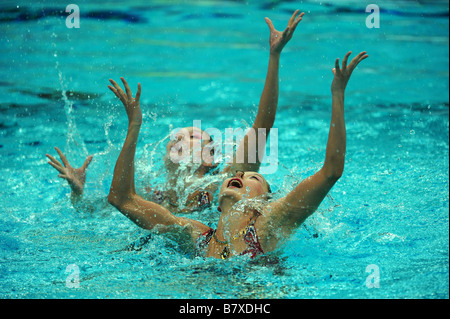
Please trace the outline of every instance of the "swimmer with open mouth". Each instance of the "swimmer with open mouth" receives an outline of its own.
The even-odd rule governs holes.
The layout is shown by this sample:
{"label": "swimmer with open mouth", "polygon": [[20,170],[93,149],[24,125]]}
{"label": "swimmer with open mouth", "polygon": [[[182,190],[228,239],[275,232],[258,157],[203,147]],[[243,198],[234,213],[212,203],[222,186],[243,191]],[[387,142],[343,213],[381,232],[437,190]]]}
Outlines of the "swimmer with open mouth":
{"label": "swimmer with open mouth", "polygon": [[[142,122],[142,114],[139,102],[141,91],[140,84],[134,99],[126,81],[122,78],[127,94],[117,84],[115,94],[121,96],[129,121],[128,132],[114,170],[114,174],[108,198],[109,203],[142,228],[172,235],[179,241],[181,247],[190,247],[200,256],[226,259],[231,257],[244,255],[253,258],[275,250],[279,244],[301,225],[317,208],[331,189],[343,174],[346,149],[346,132],[344,114],[344,100],[345,90],[352,73],[360,62],[369,57],[364,50],[348,63],[351,52],[346,53],[341,66],[337,58],[332,72],[334,76],[331,86],[332,97],[331,118],[324,163],[321,169],[301,182],[286,195],[274,201],[267,200],[267,196],[270,192],[270,186],[261,174],[250,170],[236,170],[234,176],[225,178],[219,191],[218,208],[220,215],[216,230],[196,220],[177,216],[165,207],[154,202],[146,200],[134,192],[134,161],[137,142]],[[255,199],[260,199],[258,206],[254,206]]]}

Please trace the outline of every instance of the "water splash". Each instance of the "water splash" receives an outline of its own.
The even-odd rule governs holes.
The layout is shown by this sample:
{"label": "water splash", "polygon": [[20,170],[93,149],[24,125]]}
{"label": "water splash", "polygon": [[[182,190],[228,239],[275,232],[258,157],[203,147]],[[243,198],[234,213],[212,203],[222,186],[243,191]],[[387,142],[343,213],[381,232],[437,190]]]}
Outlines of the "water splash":
{"label": "water splash", "polygon": [[[64,104],[64,109],[66,114],[67,120],[67,128],[66,149],[72,149],[72,146],[81,147],[84,154],[88,154],[87,149],[79,133],[77,128],[76,121],[74,113],[73,101],[69,100],[66,86],[66,82],[61,71],[58,59],[58,54],[56,42],[52,42],[52,47],[54,48],[53,57],[56,59],[55,64],[55,68],[57,72],[61,91],[61,97]],[[57,39],[58,37],[54,32],[51,37]]]}

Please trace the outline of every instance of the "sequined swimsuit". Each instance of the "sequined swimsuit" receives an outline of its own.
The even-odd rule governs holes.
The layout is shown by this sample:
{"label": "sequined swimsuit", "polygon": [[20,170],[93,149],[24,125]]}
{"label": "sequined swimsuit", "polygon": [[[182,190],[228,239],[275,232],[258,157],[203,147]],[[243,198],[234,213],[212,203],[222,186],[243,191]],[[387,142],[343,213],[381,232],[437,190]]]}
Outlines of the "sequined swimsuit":
{"label": "sequined swimsuit", "polygon": [[[247,248],[243,252],[239,254],[240,256],[245,255],[249,255],[252,259],[264,253],[259,242],[254,223],[252,223],[243,230],[243,239],[246,244]],[[207,248],[212,237],[214,236],[215,230],[211,229],[204,233],[197,239],[196,243],[197,255],[205,257],[207,253]],[[228,247],[226,245],[223,252],[222,250],[221,258],[226,259],[229,255]],[[224,252],[228,252],[225,255]]]}

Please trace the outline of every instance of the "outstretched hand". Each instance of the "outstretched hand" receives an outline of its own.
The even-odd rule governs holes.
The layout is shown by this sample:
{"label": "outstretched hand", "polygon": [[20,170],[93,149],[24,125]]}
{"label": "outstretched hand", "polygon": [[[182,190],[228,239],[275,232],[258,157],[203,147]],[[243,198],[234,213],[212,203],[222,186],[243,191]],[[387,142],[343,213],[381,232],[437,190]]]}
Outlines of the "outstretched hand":
{"label": "outstretched hand", "polygon": [[334,77],[331,87],[332,93],[344,93],[346,87],[351,75],[353,71],[360,62],[368,57],[366,50],[362,52],[355,57],[351,60],[350,64],[347,64],[348,59],[352,52],[350,50],[345,56],[342,62],[342,68],[340,68],[339,63],[339,58],[337,58],[335,62],[335,66],[332,70]]}
{"label": "outstretched hand", "polygon": [[86,171],[93,157],[92,155],[87,156],[84,163],[81,167],[76,169],[71,166],[66,157],[57,146],[55,149],[59,155],[62,163],[52,156],[48,154],[45,155],[51,160],[47,162],[59,172],[58,177],[67,180],[71,188],[73,193],[77,195],[82,195],[85,183],[86,175]]}
{"label": "outstretched hand", "polygon": [[139,101],[141,93],[141,86],[139,82],[137,92],[135,98],[133,98],[131,91],[128,84],[122,76],[121,78],[122,82],[125,88],[125,93],[115,81],[111,79],[109,80],[113,86],[108,85],[108,87],[122,102],[125,107],[128,116],[129,124],[142,124],[142,114]]}
{"label": "outstretched hand", "polygon": [[270,30],[270,36],[269,40],[270,46],[270,53],[280,53],[284,47],[292,37],[295,30],[305,13],[303,11],[296,19],[296,17],[300,10],[296,10],[291,17],[285,30],[281,32],[275,29],[271,20],[266,17],[265,20]]}

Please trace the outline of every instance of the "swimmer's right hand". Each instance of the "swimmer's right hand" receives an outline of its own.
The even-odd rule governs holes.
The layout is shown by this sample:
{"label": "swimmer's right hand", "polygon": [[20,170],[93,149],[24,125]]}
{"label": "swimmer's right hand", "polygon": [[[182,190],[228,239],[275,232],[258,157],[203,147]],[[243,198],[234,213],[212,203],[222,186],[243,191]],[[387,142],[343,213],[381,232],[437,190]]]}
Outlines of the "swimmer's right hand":
{"label": "swimmer's right hand", "polygon": [[336,93],[343,94],[345,90],[352,73],[357,66],[360,62],[368,57],[367,52],[363,51],[356,56],[356,57],[352,59],[350,63],[347,66],[348,59],[352,52],[350,50],[345,56],[342,62],[342,67],[340,67],[339,62],[339,57],[335,61],[335,68],[332,69],[334,76],[331,87],[332,94]]}
{"label": "swimmer's right hand", "polygon": [[93,157],[92,155],[87,156],[84,163],[81,167],[76,169],[71,166],[66,157],[57,146],[55,149],[59,155],[62,162],[62,165],[57,159],[50,155],[46,153],[46,157],[50,159],[49,164],[53,167],[59,172],[58,177],[67,180],[72,190],[75,195],[82,195],[84,188],[86,175],[86,171]]}
{"label": "swimmer's right hand", "polygon": [[122,102],[125,107],[130,125],[142,125],[142,114],[139,101],[141,93],[141,86],[139,82],[137,92],[135,98],[133,98],[131,91],[128,84],[122,76],[121,79],[125,88],[125,93],[115,81],[111,79],[109,80],[113,86],[109,85],[108,87]]}

